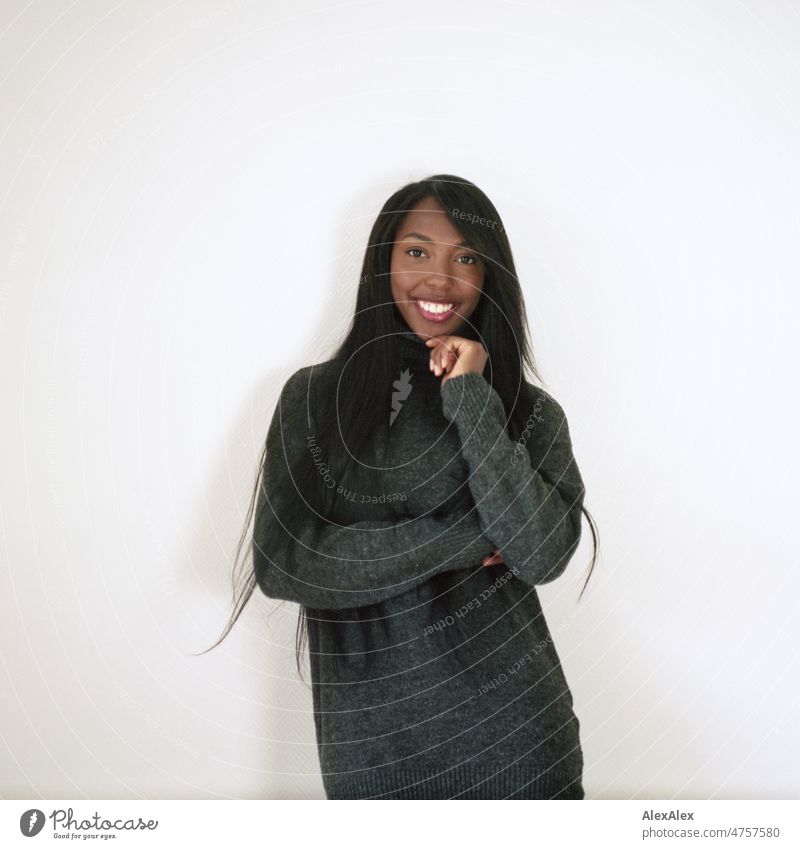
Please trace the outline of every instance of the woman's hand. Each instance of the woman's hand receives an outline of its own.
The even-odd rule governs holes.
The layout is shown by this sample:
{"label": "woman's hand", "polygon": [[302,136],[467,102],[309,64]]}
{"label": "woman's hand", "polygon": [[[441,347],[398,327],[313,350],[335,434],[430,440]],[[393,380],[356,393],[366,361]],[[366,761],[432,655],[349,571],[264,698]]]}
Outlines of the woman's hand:
{"label": "woman's hand", "polygon": [[482,374],[488,359],[488,353],[480,342],[453,335],[437,337],[427,340],[425,344],[431,349],[430,368],[438,376],[444,374],[442,385],[449,379],[471,372]]}
{"label": "woman's hand", "polygon": [[487,567],[495,565],[504,564],[505,562],[499,549],[492,554],[486,557],[482,561],[482,565]]}

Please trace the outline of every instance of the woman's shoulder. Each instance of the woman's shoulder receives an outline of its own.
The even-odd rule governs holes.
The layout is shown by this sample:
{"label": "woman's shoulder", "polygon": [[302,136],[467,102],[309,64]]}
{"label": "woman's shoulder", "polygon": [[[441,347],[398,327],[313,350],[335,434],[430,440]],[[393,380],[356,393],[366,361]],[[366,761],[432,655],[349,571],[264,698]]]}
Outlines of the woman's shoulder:
{"label": "woman's shoulder", "polygon": [[535,412],[546,410],[552,415],[557,415],[560,417],[564,415],[563,408],[553,393],[543,387],[528,380],[526,380],[524,385],[525,387],[522,393],[524,403]]}
{"label": "woman's shoulder", "polygon": [[553,439],[569,440],[569,425],[567,415],[562,404],[551,391],[529,381],[525,381],[525,387],[523,405],[523,410],[525,421],[524,427],[534,434],[536,442],[545,441],[549,444]]}
{"label": "woman's shoulder", "polygon": [[333,360],[327,360],[320,363],[302,366],[292,372],[284,382],[280,394],[281,402],[295,403],[304,400],[309,401],[317,398],[331,378]]}

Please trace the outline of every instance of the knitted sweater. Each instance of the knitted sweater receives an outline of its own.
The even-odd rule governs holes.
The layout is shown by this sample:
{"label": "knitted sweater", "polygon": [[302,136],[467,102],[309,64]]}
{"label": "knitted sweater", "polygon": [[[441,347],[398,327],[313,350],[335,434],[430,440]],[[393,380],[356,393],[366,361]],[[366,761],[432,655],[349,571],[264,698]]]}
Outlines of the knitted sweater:
{"label": "knitted sweater", "polygon": [[[535,588],[562,575],[580,540],[584,486],[573,455],[566,417],[558,402],[542,389],[526,383],[521,398],[530,424],[518,443],[508,438],[502,400],[482,374],[470,373],[441,382],[428,368],[430,349],[404,324],[398,373],[408,368],[411,388],[380,445],[381,467],[389,469],[385,494],[372,494],[371,519],[345,526],[324,524],[310,509],[307,526],[299,533],[287,534],[280,518],[282,501],[293,488],[292,464],[312,461],[307,435],[315,433],[312,371],[325,364],[300,368],[286,381],[268,431],[266,465],[257,507],[252,556],[258,585],[268,598],[294,601],[307,608],[314,719],[323,784],[328,799],[513,798],[583,798],[583,757],[573,701]],[[444,617],[434,611],[435,574],[456,572],[444,600],[449,613]],[[369,674],[363,680],[364,627],[372,634]],[[480,561],[498,548],[506,562],[485,568]],[[353,613],[369,604],[366,621]]]}

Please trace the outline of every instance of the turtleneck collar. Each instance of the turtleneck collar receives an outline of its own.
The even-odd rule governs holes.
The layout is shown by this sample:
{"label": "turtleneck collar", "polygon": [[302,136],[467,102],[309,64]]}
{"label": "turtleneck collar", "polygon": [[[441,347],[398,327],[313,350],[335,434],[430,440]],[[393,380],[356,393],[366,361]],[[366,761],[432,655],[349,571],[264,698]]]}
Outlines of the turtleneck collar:
{"label": "turtleneck collar", "polygon": [[[392,316],[393,332],[397,341],[400,359],[407,364],[412,363],[427,374],[431,348],[426,344],[426,340],[418,336],[408,325],[395,306]],[[458,334],[470,339],[477,339],[477,334],[468,324],[459,329]]]}
{"label": "turtleneck collar", "polygon": [[393,315],[394,334],[396,339],[400,358],[404,364],[413,365],[424,372],[428,372],[428,361],[430,357],[430,346],[426,345],[425,340],[421,338],[413,331],[409,327],[401,317]]}

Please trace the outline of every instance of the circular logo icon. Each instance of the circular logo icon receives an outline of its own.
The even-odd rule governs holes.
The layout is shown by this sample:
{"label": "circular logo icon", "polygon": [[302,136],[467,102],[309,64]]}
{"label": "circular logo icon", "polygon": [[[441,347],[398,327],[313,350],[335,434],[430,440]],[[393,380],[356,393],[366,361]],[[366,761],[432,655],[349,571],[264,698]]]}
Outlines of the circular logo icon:
{"label": "circular logo icon", "polygon": [[31,837],[39,834],[45,823],[45,815],[41,810],[34,808],[26,811],[20,816],[20,830],[23,835]]}

